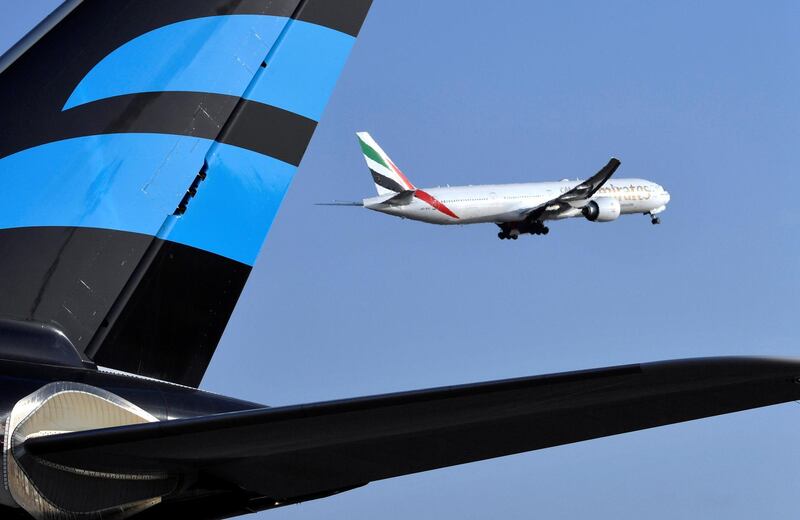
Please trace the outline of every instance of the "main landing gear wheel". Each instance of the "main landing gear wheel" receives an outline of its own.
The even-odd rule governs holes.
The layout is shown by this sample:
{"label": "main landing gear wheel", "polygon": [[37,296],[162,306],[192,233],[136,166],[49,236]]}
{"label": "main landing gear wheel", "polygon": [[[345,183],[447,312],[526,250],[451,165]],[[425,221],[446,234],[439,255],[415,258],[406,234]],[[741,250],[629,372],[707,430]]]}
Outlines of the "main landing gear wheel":
{"label": "main landing gear wheel", "polygon": [[532,234],[539,235],[547,235],[549,232],[549,228],[545,226],[541,226],[543,227],[535,228],[529,232]]}
{"label": "main landing gear wheel", "polygon": [[509,239],[513,240],[517,240],[519,237],[519,232],[514,232],[514,230],[512,230],[512,232],[507,233],[502,231],[498,233],[498,238],[502,240]]}

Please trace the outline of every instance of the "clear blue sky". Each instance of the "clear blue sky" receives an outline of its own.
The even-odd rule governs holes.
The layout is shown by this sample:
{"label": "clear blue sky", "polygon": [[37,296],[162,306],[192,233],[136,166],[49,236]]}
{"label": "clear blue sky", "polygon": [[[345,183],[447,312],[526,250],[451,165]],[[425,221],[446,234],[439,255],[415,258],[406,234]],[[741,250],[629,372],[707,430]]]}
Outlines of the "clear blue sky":
{"label": "clear blue sky", "polygon": [[[652,360],[713,355],[798,355],[800,176],[800,3],[793,1],[578,2],[377,0],[202,386],[208,390],[277,405]],[[259,515],[273,520],[499,518],[774,518],[796,514],[800,481],[799,405],[790,404],[598,440],[377,483],[347,494]],[[667,187],[673,199],[658,228],[639,215],[608,224],[573,221],[552,224],[550,236],[500,242],[492,226],[442,228],[400,220],[354,208],[314,207],[313,202],[366,197],[374,190],[352,133],[369,129],[416,185],[531,181],[587,176],[615,155],[623,161],[618,175],[649,178]],[[0,47],[7,48],[58,1],[8,2],[0,19]]]}

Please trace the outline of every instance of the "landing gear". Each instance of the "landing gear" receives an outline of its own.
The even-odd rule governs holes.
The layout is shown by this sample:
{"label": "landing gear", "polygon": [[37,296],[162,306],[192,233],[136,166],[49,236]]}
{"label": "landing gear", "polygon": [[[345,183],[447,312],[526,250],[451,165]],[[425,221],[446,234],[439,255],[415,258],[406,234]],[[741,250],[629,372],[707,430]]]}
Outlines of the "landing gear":
{"label": "landing gear", "polygon": [[498,233],[498,237],[502,240],[509,239],[513,240],[517,240],[519,237],[519,232],[517,229],[513,229],[507,232],[503,231],[502,231]]}
{"label": "landing gear", "polygon": [[498,238],[502,240],[508,239],[517,240],[521,234],[547,235],[549,232],[549,228],[545,226],[540,222],[536,222],[530,223],[522,222],[512,224],[510,223],[498,224],[501,230],[498,234]]}
{"label": "landing gear", "polygon": [[656,215],[658,214],[648,213],[644,214],[650,216],[651,220],[651,224],[656,225],[660,224],[661,223],[660,218]]}
{"label": "landing gear", "polygon": [[525,223],[522,227],[521,225],[521,230],[527,233],[534,235],[547,235],[549,232],[549,228],[539,221],[536,221],[531,223]]}

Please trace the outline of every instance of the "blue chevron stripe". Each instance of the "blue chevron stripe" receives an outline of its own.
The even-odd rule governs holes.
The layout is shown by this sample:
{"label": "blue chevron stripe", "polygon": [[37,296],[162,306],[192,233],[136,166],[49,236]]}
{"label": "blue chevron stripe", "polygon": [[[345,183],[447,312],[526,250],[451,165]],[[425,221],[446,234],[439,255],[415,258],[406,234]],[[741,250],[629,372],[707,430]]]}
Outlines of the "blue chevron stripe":
{"label": "blue chevron stripe", "polygon": [[23,151],[0,160],[0,228],[43,226],[73,226],[106,228],[155,235],[164,223],[165,217],[173,212],[202,165],[211,141],[192,137],[156,134],[113,134],[78,138],[51,143]]}
{"label": "blue chevron stripe", "polygon": [[[249,265],[253,264],[293,177],[296,167],[251,151],[198,138],[156,134],[114,134],[71,139],[36,147],[0,160],[0,228],[55,226],[93,227],[148,234],[205,250]],[[200,185],[196,196],[190,200],[185,214],[179,217],[171,216],[204,163],[204,157],[212,146],[208,161],[207,178]]]}
{"label": "blue chevron stripe", "polygon": [[[321,115],[355,41],[352,36],[322,26],[281,17],[261,15],[229,15],[188,20],[154,30],[129,42],[110,54],[94,67],[79,84],[66,102],[64,109],[115,96],[148,92],[175,91],[191,91],[240,96],[287,110],[317,121]],[[268,65],[266,69],[259,67],[265,60]]]}
{"label": "blue chevron stripe", "polygon": [[176,91],[196,91],[241,96],[255,75],[289,20],[285,17],[258,15],[227,15],[187,20],[159,28],[130,41],[107,56],[91,70],[75,89],[64,106],[65,110],[79,105],[114,96],[147,92]]}
{"label": "blue chevron stripe", "polygon": [[213,252],[249,265],[253,265],[296,171],[296,167],[261,154],[240,148],[222,144],[216,144],[208,161],[207,177],[199,186],[197,193],[189,202],[186,213],[177,220],[166,238],[170,240]]}
{"label": "blue chevron stripe", "polygon": [[[126,133],[82,137],[46,144],[0,159],[0,228],[51,226],[69,226],[101,228],[146,234],[193,246],[252,266],[297,168],[259,153],[199,138],[179,135]],[[102,60],[80,83],[65,105],[65,109],[109,97],[147,92],[194,91],[234,95],[278,107],[318,121],[355,39],[332,29],[286,18],[256,15],[232,15],[189,20],[160,28],[127,43]],[[205,161],[209,172],[182,217],[172,215]],[[268,67],[259,67],[266,56]]]}

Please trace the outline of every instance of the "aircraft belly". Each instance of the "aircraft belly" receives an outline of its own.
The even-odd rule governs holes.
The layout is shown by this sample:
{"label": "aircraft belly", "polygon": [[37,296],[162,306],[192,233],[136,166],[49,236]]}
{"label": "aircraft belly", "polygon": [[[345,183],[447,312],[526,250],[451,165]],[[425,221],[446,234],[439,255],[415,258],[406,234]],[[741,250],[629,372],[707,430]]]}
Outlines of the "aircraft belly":
{"label": "aircraft belly", "polygon": [[410,206],[394,208],[385,210],[386,213],[401,217],[432,224],[449,224],[448,220],[452,220],[451,218],[441,214],[431,207],[421,207],[421,205],[414,204]]}
{"label": "aircraft belly", "polygon": [[517,208],[512,209],[508,207],[496,204],[492,204],[482,207],[470,207],[462,209],[459,214],[460,218],[460,224],[488,223],[505,222],[517,222],[523,220],[523,216]]}
{"label": "aircraft belly", "polygon": [[580,208],[570,208],[560,213],[550,216],[546,217],[545,220],[559,220],[578,217],[582,217],[582,213]]}
{"label": "aircraft belly", "polygon": [[[483,206],[457,205],[451,203],[450,207],[458,218],[453,217],[426,205],[416,203],[408,207],[385,209],[384,212],[394,215],[439,225],[459,225],[485,223],[518,222],[524,220],[525,214],[516,204],[512,207],[501,204],[488,204]],[[619,201],[622,214],[646,213],[660,207],[659,200],[649,194],[623,195],[612,197]],[[571,208],[564,211],[543,216],[543,220],[559,220],[582,217],[582,208]]]}

